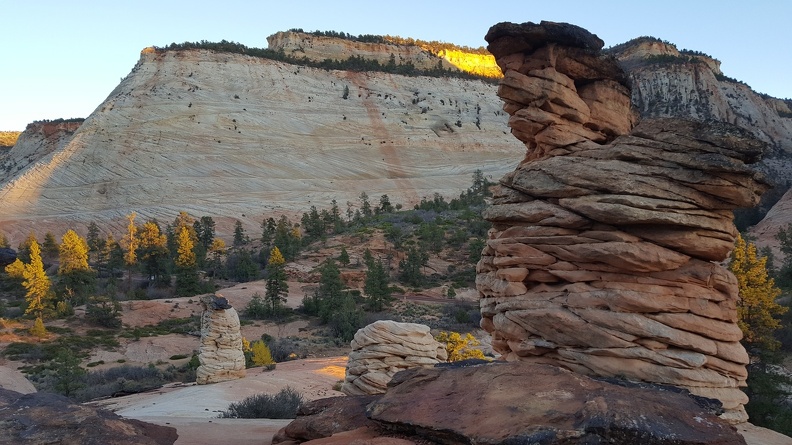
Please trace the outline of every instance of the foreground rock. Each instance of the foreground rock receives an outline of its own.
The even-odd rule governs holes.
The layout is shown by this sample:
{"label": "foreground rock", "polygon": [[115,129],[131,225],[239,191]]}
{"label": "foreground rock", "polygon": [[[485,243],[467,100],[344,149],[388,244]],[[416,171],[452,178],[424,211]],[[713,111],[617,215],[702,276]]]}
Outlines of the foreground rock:
{"label": "foreground rock", "polygon": [[351,343],[352,348],[346,370],[345,380],[341,391],[348,395],[381,394],[386,392],[388,383],[397,372],[416,367],[433,366],[448,359],[445,347],[434,339],[428,326],[412,323],[401,323],[388,320],[380,320],[358,330]]}
{"label": "foreground rock", "polygon": [[0,388],[0,444],[29,445],[49,444],[76,445],[92,444],[113,445],[172,445],[178,437],[174,428],[160,426],[137,420],[124,419],[108,411],[77,404],[65,397],[49,393],[34,393],[25,395],[12,391]]}
{"label": "foreground rock", "polygon": [[396,374],[387,393],[377,399],[352,397],[320,400],[304,407],[300,416],[276,436],[272,443],[341,443],[315,439],[323,437],[339,438],[367,438],[373,443],[373,437],[399,441],[386,443],[501,444],[530,443],[553,444],[677,444],[746,444],[736,429],[714,414],[715,401],[694,397],[676,388],[651,385],[627,387],[587,377],[557,367],[521,362],[501,363],[465,367],[416,368]]}
{"label": "foreground rock", "polygon": [[506,359],[556,364],[583,374],[609,377],[617,376],[686,388],[696,394],[721,400],[725,417],[737,422],[747,420],[744,409],[747,354],[738,341],[743,337],[736,323],[737,281],[729,271],[715,263],[726,259],[736,236],[731,209],[755,205],[768,184],[745,164],[759,161],[764,145],[740,128],[724,123],[665,118],[636,121],[625,76],[614,59],[599,55],[602,40],[574,25],[543,22],[539,25],[502,23],[491,28],[486,38],[505,75],[499,89],[513,134],[526,145],[527,154],[518,168],[503,178],[493,204],[483,215],[494,224],[476,272],[483,327],[492,335],[492,347]]}
{"label": "foreground rock", "polygon": [[201,303],[204,309],[201,316],[201,344],[199,354],[200,365],[196,371],[196,383],[201,384],[214,383],[241,378],[246,376],[245,359],[242,347],[242,339],[238,314],[234,308],[230,306],[225,298],[214,296],[201,296]]}

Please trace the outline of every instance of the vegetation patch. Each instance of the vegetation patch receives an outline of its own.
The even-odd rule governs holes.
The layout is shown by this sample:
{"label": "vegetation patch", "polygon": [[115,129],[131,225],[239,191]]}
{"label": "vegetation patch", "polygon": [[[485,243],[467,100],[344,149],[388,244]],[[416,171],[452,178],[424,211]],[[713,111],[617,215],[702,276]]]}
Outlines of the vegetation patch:
{"label": "vegetation patch", "polygon": [[239,402],[231,403],[227,410],[222,412],[218,417],[222,418],[261,419],[291,419],[295,418],[298,407],[303,403],[304,399],[301,393],[290,387],[287,387],[273,395],[265,394],[256,395],[248,397]]}

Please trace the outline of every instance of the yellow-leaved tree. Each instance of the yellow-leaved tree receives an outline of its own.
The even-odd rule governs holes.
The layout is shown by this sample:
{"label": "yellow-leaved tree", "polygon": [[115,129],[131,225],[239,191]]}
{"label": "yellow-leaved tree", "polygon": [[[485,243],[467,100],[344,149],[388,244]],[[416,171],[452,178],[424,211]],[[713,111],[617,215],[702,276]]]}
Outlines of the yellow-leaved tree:
{"label": "yellow-leaved tree", "polygon": [[72,306],[84,303],[89,295],[94,291],[95,283],[95,272],[88,264],[89,247],[86,241],[73,230],[69,230],[62,236],[62,241],[58,248],[59,255],[58,282],[56,287],[58,296],[57,305],[59,316],[69,315],[73,313]]}
{"label": "yellow-leaved tree", "polygon": [[270,369],[274,369],[275,362],[272,357],[270,350],[264,341],[259,340],[251,343],[252,357],[252,361],[253,365],[258,366],[266,366]]}
{"label": "yellow-leaved tree", "polygon": [[30,244],[30,263],[24,266],[23,279],[24,277],[23,285],[27,291],[25,297],[28,304],[25,314],[35,314],[37,319],[35,326],[37,330],[34,334],[38,336],[43,336],[47,332],[43,330],[43,313],[45,308],[45,304],[52,298],[51,282],[44,270],[40,247],[34,238]]}
{"label": "yellow-leaved tree", "polygon": [[123,256],[124,262],[127,267],[127,289],[131,290],[132,267],[137,263],[137,250],[139,243],[137,232],[137,227],[134,221],[137,213],[133,212],[126,216],[128,220],[127,232],[122,239],[123,247],[127,249]]}
{"label": "yellow-leaved tree", "polygon": [[176,281],[176,293],[180,296],[189,296],[194,295],[200,292],[200,286],[194,249],[195,244],[194,239],[187,227],[183,226],[180,230],[177,236],[177,255],[175,262],[177,268]]}
{"label": "yellow-leaved tree", "polygon": [[469,359],[485,359],[483,352],[475,347],[481,344],[472,334],[468,333],[463,337],[459,332],[449,332],[441,331],[434,339],[447,347],[446,348],[448,355],[447,361],[452,362]]}
{"label": "yellow-leaved tree", "polygon": [[59,258],[60,264],[58,270],[59,275],[91,270],[88,263],[88,254],[89,248],[87,242],[82,238],[73,230],[68,230],[63,236],[62,241],[59,247]]}
{"label": "yellow-leaved tree", "polygon": [[738,319],[738,324],[744,335],[743,342],[747,345],[771,351],[776,350],[780,347],[780,343],[774,338],[773,334],[780,326],[780,322],[776,317],[784,314],[789,309],[778,304],[775,300],[782,292],[776,287],[773,279],[769,277],[766,267],[767,257],[757,257],[757,249],[753,243],[748,243],[738,234],[731,256],[729,267],[738,280],[740,298],[737,305]]}

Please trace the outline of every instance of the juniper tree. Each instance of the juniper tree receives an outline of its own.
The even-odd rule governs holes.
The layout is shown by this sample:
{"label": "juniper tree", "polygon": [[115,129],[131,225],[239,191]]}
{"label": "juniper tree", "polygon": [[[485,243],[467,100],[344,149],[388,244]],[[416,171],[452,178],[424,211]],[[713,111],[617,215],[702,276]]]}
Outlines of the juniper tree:
{"label": "juniper tree", "polygon": [[389,277],[381,260],[377,259],[368,264],[368,269],[365,278],[364,287],[364,291],[367,297],[367,305],[369,310],[377,312],[381,311],[391,302],[391,290],[389,284]]}
{"label": "juniper tree", "polygon": [[242,221],[236,220],[235,225],[233,239],[233,247],[240,247],[246,244],[248,240],[241,222]]}

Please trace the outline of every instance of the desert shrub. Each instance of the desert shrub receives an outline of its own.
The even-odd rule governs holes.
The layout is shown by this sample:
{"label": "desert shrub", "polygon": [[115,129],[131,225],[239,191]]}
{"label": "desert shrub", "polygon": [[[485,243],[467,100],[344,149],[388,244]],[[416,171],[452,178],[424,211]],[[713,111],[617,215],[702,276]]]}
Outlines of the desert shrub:
{"label": "desert shrub", "polygon": [[118,367],[90,372],[84,376],[83,381],[84,387],[74,392],[73,397],[79,401],[84,401],[116,395],[136,393],[160,387],[170,380],[163,372],[153,366],[145,367],[125,365]]}
{"label": "desert shrub", "polygon": [[292,419],[296,417],[296,413],[299,406],[304,400],[302,394],[294,389],[288,386],[274,395],[265,394],[261,394],[248,397],[241,401],[230,404],[227,410],[222,412],[219,417],[221,418],[268,419]]}
{"label": "desert shrub", "polygon": [[305,354],[300,350],[300,346],[297,341],[289,338],[270,338],[264,340],[269,347],[272,358],[275,362],[281,362],[300,358],[304,358]]}
{"label": "desert shrub", "polygon": [[254,366],[265,366],[269,369],[274,369],[275,362],[272,357],[270,350],[266,343],[260,340],[252,343],[251,346],[251,361]]}
{"label": "desert shrub", "polygon": [[90,323],[95,325],[110,328],[117,328],[121,327],[121,305],[116,301],[106,297],[91,297],[86,306],[86,312],[85,317]]}
{"label": "desert shrub", "polygon": [[132,329],[119,335],[126,338],[137,338],[171,334],[172,333],[183,334],[187,334],[200,331],[200,319],[197,315],[192,317],[178,318],[164,320],[157,325],[153,325],[138,327]]}
{"label": "desert shrub", "polygon": [[475,349],[480,343],[472,334],[468,333],[463,337],[459,332],[449,332],[441,331],[435,338],[435,340],[445,345],[448,353],[448,362],[460,361],[473,358],[480,359],[485,359],[483,352],[479,349]]}

